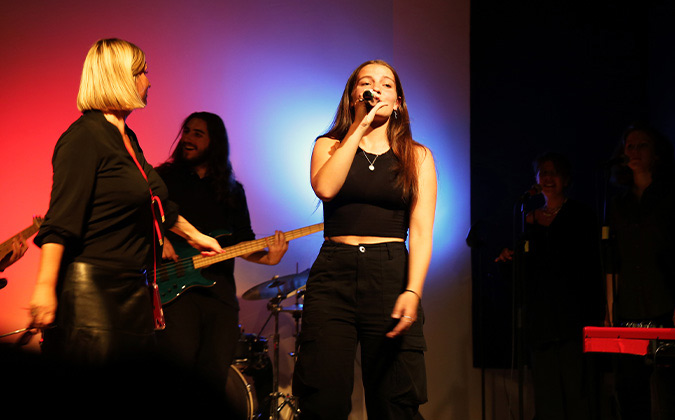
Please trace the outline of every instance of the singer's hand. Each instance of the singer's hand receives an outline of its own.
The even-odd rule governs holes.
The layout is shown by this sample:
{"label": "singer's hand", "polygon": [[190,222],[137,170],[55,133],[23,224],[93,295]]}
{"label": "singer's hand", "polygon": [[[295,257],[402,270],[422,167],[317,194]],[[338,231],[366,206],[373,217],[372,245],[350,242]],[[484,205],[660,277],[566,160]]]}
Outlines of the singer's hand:
{"label": "singer's hand", "polygon": [[188,239],[187,241],[191,246],[200,251],[203,256],[213,256],[219,253],[222,253],[223,251],[216,239],[210,236],[198,232],[196,235]]}
{"label": "singer's hand", "polygon": [[419,303],[419,298],[415,293],[404,292],[399,295],[391,315],[392,318],[398,321],[392,330],[386,334],[387,337],[392,338],[405,334],[410,327],[417,321],[417,310]]}
{"label": "singer's hand", "polygon": [[513,251],[507,248],[504,248],[501,252],[499,256],[493,261],[498,262],[504,262],[511,261],[513,258]]}
{"label": "singer's hand", "polygon": [[180,257],[179,256],[176,252],[168,238],[165,237],[164,240],[162,253],[162,257],[165,261],[166,260],[178,261]]}
{"label": "singer's hand", "polygon": [[379,110],[390,105],[386,104],[388,103],[379,102],[375,104],[369,112],[366,112],[366,106],[365,102],[357,102],[357,105],[355,105],[355,121],[360,121],[360,125],[363,127],[367,127],[371,125],[375,118],[375,116]]}
{"label": "singer's hand", "polygon": [[57,299],[55,289],[42,283],[37,283],[29,303],[30,309],[30,314],[32,321],[31,326],[35,328],[46,328],[54,322],[57,305]]}

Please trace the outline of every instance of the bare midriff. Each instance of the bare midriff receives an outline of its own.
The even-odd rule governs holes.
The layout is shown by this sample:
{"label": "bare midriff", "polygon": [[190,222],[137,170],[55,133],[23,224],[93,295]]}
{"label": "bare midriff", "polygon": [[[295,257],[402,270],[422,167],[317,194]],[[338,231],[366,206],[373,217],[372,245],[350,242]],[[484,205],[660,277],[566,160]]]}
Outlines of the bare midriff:
{"label": "bare midriff", "polygon": [[351,245],[370,244],[374,244],[392,242],[405,242],[405,240],[401,238],[389,237],[362,236],[357,236],[345,235],[347,236],[342,236],[326,237],[325,240],[340,243]]}

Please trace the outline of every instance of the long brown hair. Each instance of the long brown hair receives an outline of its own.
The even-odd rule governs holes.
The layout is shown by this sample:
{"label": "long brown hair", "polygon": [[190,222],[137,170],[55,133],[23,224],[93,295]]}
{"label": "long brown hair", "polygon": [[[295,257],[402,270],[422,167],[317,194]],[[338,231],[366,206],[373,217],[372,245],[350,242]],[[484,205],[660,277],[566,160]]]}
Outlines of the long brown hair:
{"label": "long brown hair", "polygon": [[[626,141],[629,135],[637,130],[647,135],[653,144],[655,160],[652,170],[652,179],[655,181],[671,183],[675,181],[674,177],[675,173],[675,157],[672,143],[663,133],[646,123],[639,122],[631,125],[625,129],[612,155],[612,160],[617,159],[624,154]],[[633,172],[624,162],[623,164],[614,166],[612,173],[612,179],[616,184],[624,186],[632,186],[634,181],[633,178]]]}
{"label": "long brown hair", "polygon": [[402,86],[397,73],[393,67],[383,60],[371,60],[363,63],[354,70],[350,76],[343,91],[342,97],[332,124],[328,131],[320,137],[326,137],[342,141],[348,132],[351,125],[354,121],[354,110],[351,104],[351,95],[356,85],[359,72],[367,65],[375,64],[387,67],[394,74],[397,95],[400,99],[399,107],[396,112],[397,116],[390,116],[387,133],[390,145],[398,163],[395,168],[397,187],[402,189],[404,199],[411,203],[415,201],[418,191],[416,156],[416,147],[421,145],[413,140],[410,125],[409,115]]}
{"label": "long brown hair", "polygon": [[178,142],[169,159],[158,167],[160,174],[164,171],[173,168],[188,168],[192,165],[184,159],[183,152],[183,145],[180,139],[185,128],[190,121],[194,119],[199,119],[205,122],[210,140],[208,148],[206,151],[206,162],[208,165],[208,175],[213,179],[213,183],[216,193],[217,200],[223,202],[231,198],[229,195],[237,185],[232,166],[229,157],[229,139],[225,125],[221,117],[216,114],[202,111],[203,112],[194,112],[185,119],[182,124],[179,132],[174,142]]}

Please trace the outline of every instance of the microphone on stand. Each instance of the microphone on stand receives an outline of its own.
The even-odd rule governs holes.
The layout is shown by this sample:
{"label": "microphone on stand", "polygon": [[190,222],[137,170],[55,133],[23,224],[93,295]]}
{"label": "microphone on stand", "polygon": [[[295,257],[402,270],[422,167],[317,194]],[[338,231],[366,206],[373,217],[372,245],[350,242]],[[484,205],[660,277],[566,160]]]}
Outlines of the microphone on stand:
{"label": "microphone on stand", "polygon": [[542,189],[541,185],[537,184],[534,184],[533,186],[520,196],[521,202],[541,193]]}

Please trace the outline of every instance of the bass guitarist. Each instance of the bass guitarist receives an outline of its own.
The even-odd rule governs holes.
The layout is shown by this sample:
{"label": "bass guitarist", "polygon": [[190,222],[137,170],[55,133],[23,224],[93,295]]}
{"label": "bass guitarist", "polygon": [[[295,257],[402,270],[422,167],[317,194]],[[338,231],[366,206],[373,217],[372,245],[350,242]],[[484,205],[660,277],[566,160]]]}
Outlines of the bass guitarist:
{"label": "bass guitarist", "polygon": [[[168,187],[170,199],[179,205],[181,213],[201,231],[208,232],[217,237],[223,246],[256,239],[252,229],[243,186],[235,180],[229,157],[229,142],[225,126],[220,116],[207,112],[196,112],[186,118],[177,137],[178,142],[169,159],[156,169]],[[157,334],[160,349],[186,368],[214,381],[215,386],[224,390],[229,367],[233,359],[240,333],[238,318],[239,308],[234,277],[234,260],[230,259],[213,265],[202,270],[201,275],[214,282],[212,287],[192,287],[164,306],[166,329]],[[283,231],[276,231],[274,236],[268,239],[268,249],[241,256],[246,260],[261,264],[273,265],[278,264],[289,247]],[[177,242],[180,238],[174,237],[165,242],[163,258],[176,261],[181,255]]]}

